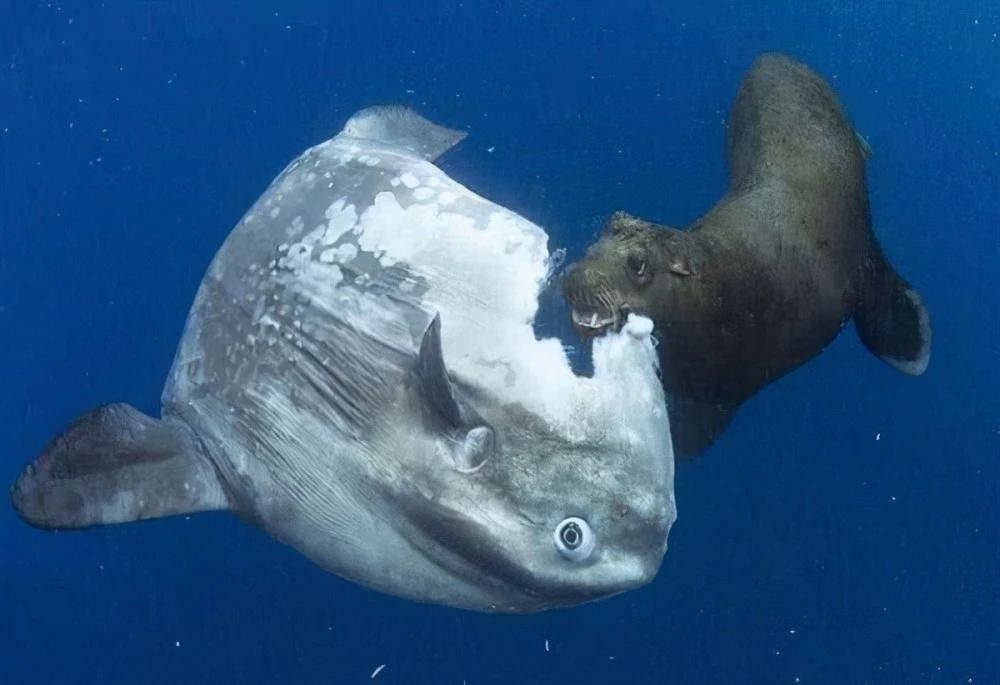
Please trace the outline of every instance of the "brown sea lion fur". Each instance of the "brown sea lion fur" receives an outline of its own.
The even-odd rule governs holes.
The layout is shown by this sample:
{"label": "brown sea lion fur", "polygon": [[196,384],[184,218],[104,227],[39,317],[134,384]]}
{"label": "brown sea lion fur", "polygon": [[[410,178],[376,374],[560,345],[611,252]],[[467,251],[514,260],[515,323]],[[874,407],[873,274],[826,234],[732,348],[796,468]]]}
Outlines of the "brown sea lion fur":
{"label": "brown sea lion fur", "polygon": [[677,455],[692,458],[718,436],[740,404],[763,386],[805,363],[832,341],[853,315],[860,338],[874,354],[906,373],[918,376],[927,367],[931,336],[928,315],[918,295],[891,267],[872,233],[865,170],[868,147],[851,126],[830,87],[815,72],[783,55],[758,57],[739,89],[729,123],[728,148],[731,179],[727,193],[709,212],[684,231],[662,226],[619,212],[612,216],[602,237],[568,273],[562,285],[578,332],[587,338],[622,324],[628,311],[647,315],[655,322],[664,388],[670,397],[670,414]]}

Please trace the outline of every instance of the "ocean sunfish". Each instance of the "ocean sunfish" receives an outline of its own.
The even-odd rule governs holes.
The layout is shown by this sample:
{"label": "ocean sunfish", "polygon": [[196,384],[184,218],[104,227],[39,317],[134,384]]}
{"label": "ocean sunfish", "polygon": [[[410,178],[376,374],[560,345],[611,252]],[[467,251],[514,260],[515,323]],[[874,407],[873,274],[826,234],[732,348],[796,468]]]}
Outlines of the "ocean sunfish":
{"label": "ocean sunfish", "polygon": [[538,226],[462,187],[430,162],[465,137],[401,108],[370,108],[353,116],[338,136],[306,151],[280,174],[223,243],[200,286],[162,396],[162,419],[153,419],[122,403],[94,409],[71,426],[23,473],[10,494],[21,518],[41,528],[68,529],[213,510],[230,509],[331,572],[378,590],[412,599],[483,611],[526,612],[586,602],[646,584],[659,568],[675,513],[672,450],[648,318],[637,317],[594,347],[594,376],[574,376],[559,340],[536,338],[531,327],[550,266],[546,235]]}

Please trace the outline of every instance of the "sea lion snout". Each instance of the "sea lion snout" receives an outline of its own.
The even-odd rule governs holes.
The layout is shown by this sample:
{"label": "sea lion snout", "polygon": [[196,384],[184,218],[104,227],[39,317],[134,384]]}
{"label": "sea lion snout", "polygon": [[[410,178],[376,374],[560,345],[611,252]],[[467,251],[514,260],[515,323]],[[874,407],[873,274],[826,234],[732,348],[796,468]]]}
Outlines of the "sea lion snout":
{"label": "sea lion snout", "polygon": [[572,308],[572,322],[577,334],[584,338],[592,338],[611,330],[619,330],[626,319],[629,309],[620,292],[606,272],[593,264],[588,258],[570,267],[562,282],[563,295]]}

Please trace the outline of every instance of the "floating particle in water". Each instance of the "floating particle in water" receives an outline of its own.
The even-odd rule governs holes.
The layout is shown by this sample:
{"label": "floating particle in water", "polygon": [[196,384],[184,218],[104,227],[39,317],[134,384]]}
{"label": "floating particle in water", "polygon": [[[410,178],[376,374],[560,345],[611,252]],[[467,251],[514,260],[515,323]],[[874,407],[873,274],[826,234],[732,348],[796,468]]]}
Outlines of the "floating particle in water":
{"label": "floating particle in water", "polygon": [[379,675],[382,670],[387,666],[384,663],[375,668],[370,677],[370,679],[373,679]]}

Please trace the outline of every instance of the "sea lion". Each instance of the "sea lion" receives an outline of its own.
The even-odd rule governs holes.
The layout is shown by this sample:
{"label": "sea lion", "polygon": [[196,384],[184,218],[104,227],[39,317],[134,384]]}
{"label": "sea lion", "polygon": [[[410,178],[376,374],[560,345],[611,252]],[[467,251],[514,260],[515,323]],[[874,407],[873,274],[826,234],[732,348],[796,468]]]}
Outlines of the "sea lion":
{"label": "sea lion", "polygon": [[563,293],[572,307],[574,327],[586,339],[619,327],[629,311],[654,319],[663,385],[667,392],[676,457],[695,457],[719,435],[741,403],[761,388],[811,359],[836,337],[852,316],[861,340],[875,355],[906,374],[919,375],[927,368],[932,340],[928,314],[918,294],[893,268],[873,235],[864,166],[871,150],[853,128],[828,84],[808,67],[780,54],[758,57],[740,86],[728,127],[729,188],[712,209],[684,231],[660,225],[620,212],[612,216],[602,237],[563,278]]}
{"label": "sea lion", "polygon": [[71,529],[211,510],[231,510],[334,573],[393,595],[480,611],[531,612],[599,599],[648,583],[659,569],[675,513],[671,443],[649,320],[634,315],[622,331],[594,346],[594,377],[575,376],[559,339],[536,339],[531,325],[549,269],[548,237],[540,227],[463,187],[431,162],[465,137],[405,109],[379,107],[357,112],[335,138],[309,149],[279,175],[226,239],[203,280],[190,312],[162,398],[162,417],[155,420],[124,404],[97,408],[66,429],[19,478],[10,495],[22,519],[41,528]]}

